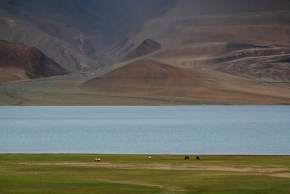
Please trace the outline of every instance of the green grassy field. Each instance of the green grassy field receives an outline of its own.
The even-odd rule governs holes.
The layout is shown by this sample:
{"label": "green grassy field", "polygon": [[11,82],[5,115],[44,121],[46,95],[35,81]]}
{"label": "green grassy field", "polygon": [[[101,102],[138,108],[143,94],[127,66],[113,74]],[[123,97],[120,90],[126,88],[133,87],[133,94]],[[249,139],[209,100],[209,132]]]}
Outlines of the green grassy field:
{"label": "green grassy field", "polygon": [[[179,193],[192,194],[196,193],[205,194],[290,194],[290,156],[201,156],[201,160],[196,160],[193,156],[190,161],[185,161],[182,156],[154,156],[150,159],[144,155],[88,155],[66,154],[0,154],[0,193],[3,194],[114,194],[139,194],[146,193],[150,194],[157,193],[163,194],[168,193]],[[103,158],[100,163],[94,162],[94,158]]]}

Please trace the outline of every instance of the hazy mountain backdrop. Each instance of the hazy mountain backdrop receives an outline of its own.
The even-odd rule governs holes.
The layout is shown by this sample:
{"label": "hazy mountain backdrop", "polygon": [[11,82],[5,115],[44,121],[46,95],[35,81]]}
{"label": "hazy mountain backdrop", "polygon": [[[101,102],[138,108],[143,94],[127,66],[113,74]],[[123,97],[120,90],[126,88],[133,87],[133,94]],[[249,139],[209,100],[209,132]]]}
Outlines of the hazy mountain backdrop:
{"label": "hazy mountain backdrop", "polygon": [[[290,0],[137,0],[33,0],[0,0],[0,104],[43,105],[98,105],[131,104],[285,104],[290,104]],[[31,67],[46,70],[31,75]],[[35,52],[42,56],[42,60],[34,60]]]}

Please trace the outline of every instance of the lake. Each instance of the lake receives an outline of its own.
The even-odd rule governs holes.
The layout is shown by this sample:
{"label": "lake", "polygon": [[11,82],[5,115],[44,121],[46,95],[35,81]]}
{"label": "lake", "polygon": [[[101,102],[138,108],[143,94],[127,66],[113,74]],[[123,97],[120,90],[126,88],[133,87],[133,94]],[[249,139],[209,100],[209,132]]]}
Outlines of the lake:
{"label": "lake", "polygon": [[142,154],[147,153],[180,154],[187,153],[210,154],[290,154],[290,106],[187,106],[145,107],[141,106],[133,107],[122,107],[0,107],[0,152],[5,153],[133,153]]}

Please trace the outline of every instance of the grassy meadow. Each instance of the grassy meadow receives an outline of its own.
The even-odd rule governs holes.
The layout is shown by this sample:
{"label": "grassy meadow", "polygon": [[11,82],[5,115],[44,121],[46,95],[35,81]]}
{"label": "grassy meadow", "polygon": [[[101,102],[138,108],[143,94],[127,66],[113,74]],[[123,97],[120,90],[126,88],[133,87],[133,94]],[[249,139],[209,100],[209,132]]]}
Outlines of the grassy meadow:
{"label": "grassy meadow", "polygon": [[[192,156],[190,160],[185,161],[183,156],[153,155],[151,159],[144,155],[107,155],[63,154],[0,154],[0,194],[115,194],[167,194],[176,193],[193,194],[197,193],[204,194],[290,194],[290,156],[201,156],[201,160],[197,160]],[[102,158],[101,162],[94,162],[95,158]]]}

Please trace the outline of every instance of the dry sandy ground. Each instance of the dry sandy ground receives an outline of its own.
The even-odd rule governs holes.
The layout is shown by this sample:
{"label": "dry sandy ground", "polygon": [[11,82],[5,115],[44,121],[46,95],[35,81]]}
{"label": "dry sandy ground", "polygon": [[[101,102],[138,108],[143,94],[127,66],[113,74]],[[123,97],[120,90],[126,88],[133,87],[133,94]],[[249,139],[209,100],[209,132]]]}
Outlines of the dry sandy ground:
{"label": "dry sandy ground", "polygon": [[266,167],[250,165],[251,166],[227,166],[217,165],[195,164],[175,164],[153,163],[110,163],[104,162],[100,163],[90,162],[52,162],[50,163],[18,163],[24,165],[34,165],[57,166],[61,166],[84,167],[106,168],[115,169],[130,169],[163,170],[170,170],[193,171],[220,171],[238,173],[246,173],[254,175],[268,176],[275,177],[286,178],[290,178],[290,168],[274,167]]}

